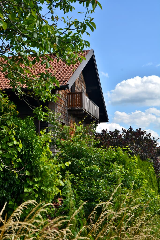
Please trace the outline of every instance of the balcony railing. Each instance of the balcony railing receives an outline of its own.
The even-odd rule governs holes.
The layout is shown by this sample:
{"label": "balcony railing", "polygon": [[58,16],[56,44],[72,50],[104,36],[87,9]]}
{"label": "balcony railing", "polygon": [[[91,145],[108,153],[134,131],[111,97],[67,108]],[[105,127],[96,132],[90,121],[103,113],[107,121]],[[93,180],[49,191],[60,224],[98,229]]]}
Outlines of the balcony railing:
{"label": "balcony railing", "polygon": [[99,119],[99,107],[86,96],[85,93],[81,92],[75,92],[73,93],[68,93],[68,109],[71,110],[82,110],[87,113],[93,117],[97,119]]}

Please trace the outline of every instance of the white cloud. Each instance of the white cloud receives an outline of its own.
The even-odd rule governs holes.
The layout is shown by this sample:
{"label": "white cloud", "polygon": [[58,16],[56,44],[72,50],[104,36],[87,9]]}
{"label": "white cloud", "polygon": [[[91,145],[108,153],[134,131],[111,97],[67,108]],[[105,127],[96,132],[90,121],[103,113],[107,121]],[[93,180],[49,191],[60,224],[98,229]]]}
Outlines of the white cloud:
{"label": "white cloud", "polygon": [[109,78],[109,77],[108,73],[101,72],[102,75],[108,78]]}
{"label": "white cloud", "polygon": [[125,128],[116,123],[101,123],[99,124],[98,125],[96,131],[96,132],[100,132],[99,133],[103,130],[106,130],[107,128],[107,131],[114,131],[116,129],[120,131],[123,129],[121,128]]}
{"label": "white cloud", "polygon": [[156,67],[160,67],[160,64],[157,64]]}
{"label": "white cloud", "polygon": [[156,139],[160,138],[159,137],[158,133],[150,129],[146,129],[148,130],[145,130],[147,134],[151,133],[151,137],[154,137]]}
{"label": "white cloud", "polygon": [[126,124],[130,126],[134,126],[135,125],[138,127],[144,128],[143,129],[147,127],[151,124],[155,127],[160,127],[160,110],[159,110],[155,108],[150,108],[146,110],[145,111],[145,112],[135,110],[137,111],[131,113],[127,113],[118,111],[115,112],[113,120],[116,123]]}
{"label": "white cloud", "polygon": [[158,76],[153,75],[147,77],[145,76],[142,78],[138,76],[135,77],[130,79],[125,80],[117,84],[114,90],[110,91],[108,94],[110,101],[111,104],[139,104],[147,106],[160,106],[160,77]]}
{"label": "white cloud", "polygon": [[154,115],[146,112],[136,111],[128,114],[124,112],[122,112],[116,111],[114,117],[114,122],[118,122],[127,124],[133,126],[131,125],[135,125],[142,128],[142,127],[144,128],[148,127],[151,123],[156,123],[157,119],[158,118]]}
{"label": "white cloud", "polygon": [[151,62],[148,63],[143,65],[142,67],[149,66],[153,65],[153,63]]}
{"label": "white cloud", "polygon": [[150,114],[154,114],[158,116],[160,116],[160,110],[159,110],[155,108],[150,108],[145,111],[145,112]]}

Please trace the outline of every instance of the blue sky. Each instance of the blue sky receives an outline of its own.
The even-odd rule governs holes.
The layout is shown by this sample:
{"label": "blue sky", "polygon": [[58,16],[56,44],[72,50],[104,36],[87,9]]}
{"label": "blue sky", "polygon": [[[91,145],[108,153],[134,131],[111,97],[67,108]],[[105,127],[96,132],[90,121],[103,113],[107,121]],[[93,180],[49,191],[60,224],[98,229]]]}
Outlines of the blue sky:
{"label": "blue sky", "polygon": [[[93,16],[97,27],[90,37],[83,37],[91,43],[90,48],[94,50],[107,110],[109,118],[109,123],[101,123],[96,130],[100,131],[104,129],[110,130],[126,128],[127,130],[131,125],[134,129],[141,128],[149,133],[149,132],[157,139],[160,135],[160,0],[99,0],[103,9],[97,8]],[[70,13],[70,17],[77,18],[76,13]],[[82,9],[77,9],[78,4],[76,4],[76,11],[81,11]],[[61,15],[60,11],[56,10],[57,15]]]}
{"label": "blue sky", "polygon": [[138,128],[151,132],[154,137],[160,137],[160,0],[100,0],[103,10],[98,9],[94,15],[95,21],[97,27],[95,31],[88,39],[91,44],[91,46],[94,50],[104,96],[109,117],[109,123],[104,123],[99,125],[98,130],[104,129],[113,130],[116,128],[120,130],[123,127],[127,129],[131,126],[135,129]]}

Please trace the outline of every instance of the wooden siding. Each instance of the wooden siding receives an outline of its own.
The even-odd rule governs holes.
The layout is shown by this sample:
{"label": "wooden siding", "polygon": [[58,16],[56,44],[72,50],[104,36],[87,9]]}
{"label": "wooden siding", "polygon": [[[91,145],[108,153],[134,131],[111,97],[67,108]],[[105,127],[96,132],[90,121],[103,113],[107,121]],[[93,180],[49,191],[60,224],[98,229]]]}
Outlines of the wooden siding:
{"label": "wooden siding", "polygon": [[86,86],[82,72],[79,77],[75,82],[75,92],[82,92],[86,93]]}
{"label": "wooden siding", "polygon": [[[82,118],[73,114],[69,112],[68,111],[68,93],[71,93],[71,89],[69,90],[65,90],[57,91],[58,96],[59,95],[56,103],[50,103],[50,108],[54,109],[56,114],[60,114],[59,120],[63,123],[67,125],[70,125],[75,122],[76,123],[80,123],[78,122],[82,120]],[[82,72],[79,77],[75,82],[75,92],[82,92],[86,93],[86,86]]]}

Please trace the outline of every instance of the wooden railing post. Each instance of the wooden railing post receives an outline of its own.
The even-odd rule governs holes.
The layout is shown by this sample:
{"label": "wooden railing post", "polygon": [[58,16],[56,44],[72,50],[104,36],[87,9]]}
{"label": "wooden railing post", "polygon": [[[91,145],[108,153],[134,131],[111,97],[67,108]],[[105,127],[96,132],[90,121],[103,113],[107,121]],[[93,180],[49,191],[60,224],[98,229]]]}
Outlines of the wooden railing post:
{"label": "wooden railing post", "polygon": [[84,92],[75,92],[73,93],[68,93],[68,108],[71,109],[80,109],[84,110],[90,114],[94,117],[97,117],[95,118],[99,119],[99,107],[94,103],[86,96]]}

